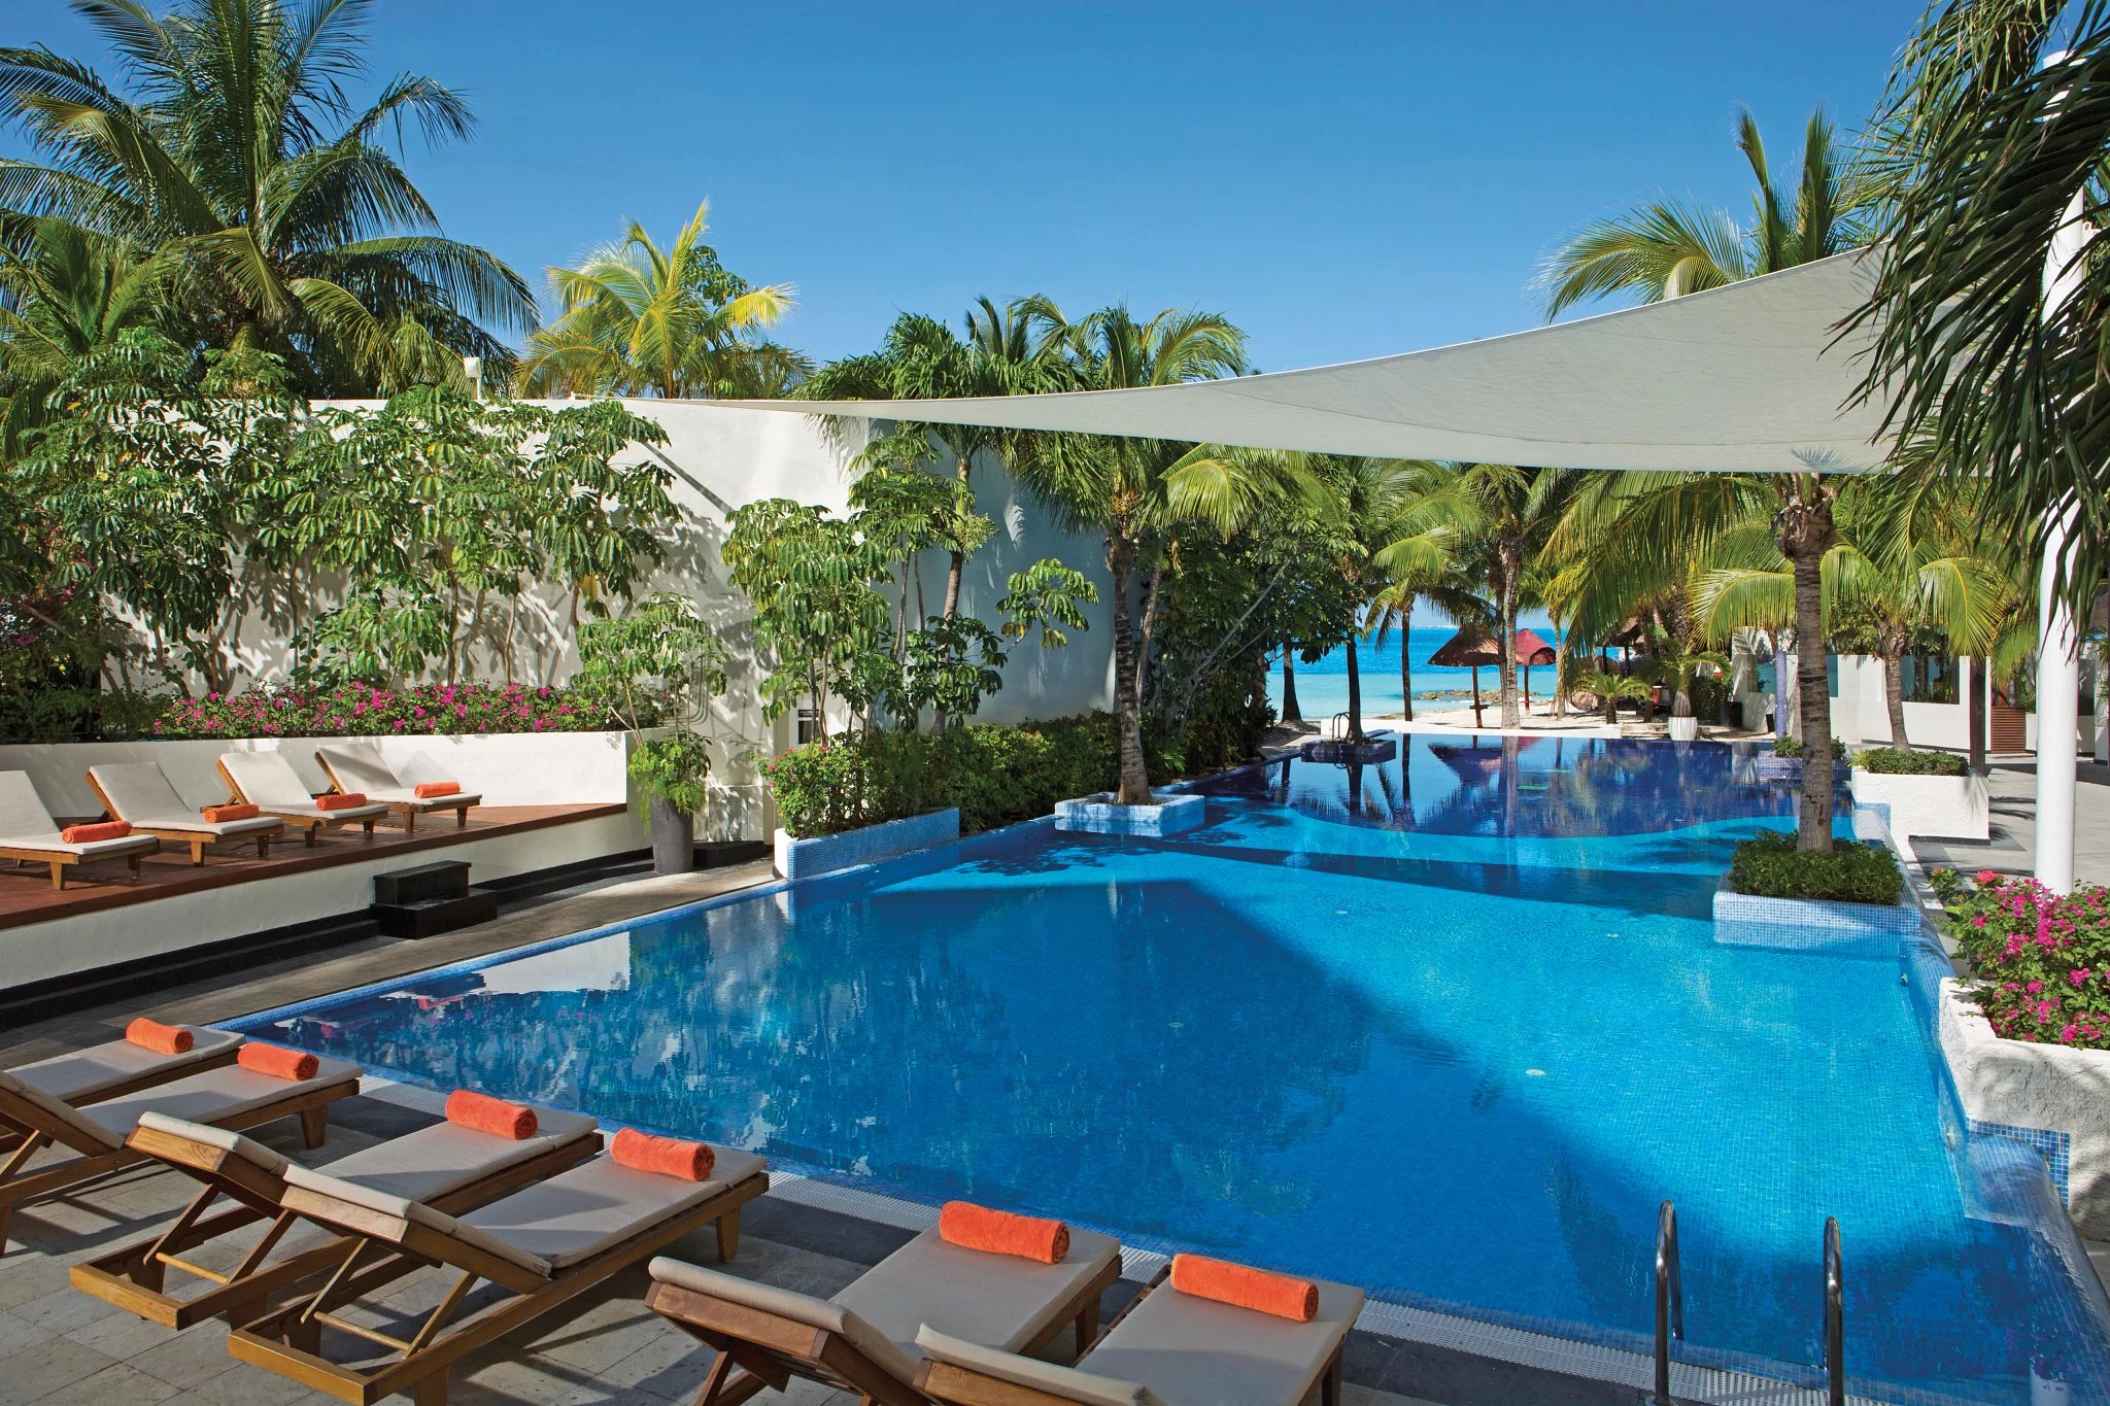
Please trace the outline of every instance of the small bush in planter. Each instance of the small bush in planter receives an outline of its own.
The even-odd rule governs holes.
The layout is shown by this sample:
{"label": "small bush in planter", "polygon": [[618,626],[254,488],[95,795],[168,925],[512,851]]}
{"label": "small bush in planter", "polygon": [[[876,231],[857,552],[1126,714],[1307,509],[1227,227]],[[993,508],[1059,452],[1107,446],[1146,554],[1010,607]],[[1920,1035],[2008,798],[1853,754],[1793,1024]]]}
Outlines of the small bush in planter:
{"label": "small bush in planter", "polygon": [[1854,767],[1876,774],[1960,777],[1969,773],[1966,758],[1953,753],[1930,751],[1905,752],[1895,748],[1876,748],[1863,751],[1853,758]]}
{"label": "small bush in planter", "polygon": [[1966,993],[1982,1010],[1997,1035],[2014,1040],[2102,1050],[2110,1049],[2110,889],[2088,885],[2067,896],[2057,896],[2033,880],[2006,877],[1989,870],[1977,873],[1975,887],[1967,888],[1953,871],[1936,873],[1935,884],[1944,901],[1949,933],[1974,975]]}
{"label": "small bush in planter", "polygon": [[[1801,759],[1805,753],[1802,738],[1789,736],[1781,738],[1775,743],[1773,756],[1783,759]],[[1843,759],[1847,754],[1847,746],[1842,739],[1835,737],[1832,740],[1832,753],[1835,759]]]}
{"label": "small bush in planter", "polygon": [[1838,840],[1831,854],[1798,851],[1794,834],[1773,833],[1738,844],[1729,876],[1730,886],[1738,893],[1769,897],[1825,900],[1888,905],[1897,903],[1904,879],[1893,854],[1886,846]]}

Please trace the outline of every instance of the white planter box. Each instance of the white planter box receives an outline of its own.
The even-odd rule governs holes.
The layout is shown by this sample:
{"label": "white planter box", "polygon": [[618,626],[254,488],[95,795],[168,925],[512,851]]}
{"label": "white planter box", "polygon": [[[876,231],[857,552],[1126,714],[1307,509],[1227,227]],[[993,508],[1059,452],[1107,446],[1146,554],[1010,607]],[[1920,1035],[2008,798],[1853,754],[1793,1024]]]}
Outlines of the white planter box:
{"label": "white planter box", "polygon": [[1940,1043],[1973,1135],[2002,1135],[2024,1143],[2044,1156],[2076,1227],[2088,1238],[2110,1238],[2110,1053],[2001,1039],[1954,978],[1942,981],[1938,1025]]}
{"label": "white planter box", "polygon": [[1857,768],[1852,771],[1851,788],[1856,804],[1889,806],[1891,831],[1897,835],[1984,840],[1989,837],[1989,795],[1985,779],[1973,773],[1961,777],[1880,774]]}
{"label": "white planter box", "polygon": [[1206,801],[1201,795],[1157,792],[1155,805],[1117,805],[1114,792],[1104,792],[1085,797],[1058,801],[1055,808],[1056,828],[1063,831],[1164,837],[1201,828],[1206,820]]}
{"label": "white planter box", "polygon": [[780,828],[774,832],[774,866],[778,875],[788,880],[798,880],[895,857],[908,852],[957,840],[960,835],[960,811],[955,807],[831,835],[796,839]]}
{"label": "white planter box", "polygon": [[0,745],[0,770],[26,770],[51,812],[66,817],[98,815],[103,807],[85,782],[90,765],[145,761],[159,764],[185,802],[201,806],[227,800],[228,789],[215,770],[216,759],[229,751],[280,750],[313,792],[328,790],[328,778],[315,758],[316,748],[358,739],[376,744],[391,767],[415,783],[422,767],[438,767],[493,806],[623,804],[630,798],[626,767],[638,735],[614,731],[455,735],[397,735],[359,739],[320,738],[200,739],[94,743]]}

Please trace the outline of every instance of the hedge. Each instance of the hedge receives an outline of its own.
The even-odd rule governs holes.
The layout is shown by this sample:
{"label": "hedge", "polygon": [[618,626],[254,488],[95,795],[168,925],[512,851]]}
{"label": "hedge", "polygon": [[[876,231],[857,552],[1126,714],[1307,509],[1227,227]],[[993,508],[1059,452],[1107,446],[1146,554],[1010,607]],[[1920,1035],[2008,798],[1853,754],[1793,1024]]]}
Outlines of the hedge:
{"label": "hedge", "polygon": [[1884,845],[1837,840],[1832,854],[1799,851],[1794,834],[1774,832],[1738,844],[1729,877],[1730,886],[1738,893],[1761,896],[1885,904],[1895,904],[1903,887],[1903,877],[1893,853]]}
{"label": "hedge", "polygon": [[1852,766],[1876,774],[1960,777],[1968,774],[1969,768],[1965,757],[1951,753],[1932,751],[1905,752],[1894,748],[1873,748],[1854,755]]}
{"label": "hedge", "polygon": [[392,690],[357,683],[334,688],[281,688],[187,697],[83,689],[49,690],[0,701],[0,738],[41,741],[349,736],[597,731],[617,726],[602,709],[563,688],[522,684],[458,684],[423,684]]}
{"label": "hedge", "polygon": [[[1050,813],[1057,800],[1115,788],[1119,772],[1115,719],[1103,714],[1010,726],[972,725],[950,727],[943,735],[879,731],[805,746],[768,760],[761,766],[775,797],[783,829],[797,838],[827,835],[952,806],[960,808],[962,833],[974,833]],[[1182,757],[1158,746],[1146,756],[1154,783],[1180,775]]]}

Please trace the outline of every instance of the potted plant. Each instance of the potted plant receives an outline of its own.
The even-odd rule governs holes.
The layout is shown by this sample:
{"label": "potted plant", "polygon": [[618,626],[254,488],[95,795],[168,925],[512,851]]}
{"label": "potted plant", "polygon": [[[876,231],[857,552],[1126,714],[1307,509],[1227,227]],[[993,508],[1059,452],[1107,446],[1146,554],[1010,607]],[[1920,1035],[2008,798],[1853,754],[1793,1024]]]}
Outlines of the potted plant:
{"label": "potted plant", "polygon": [[1667,733],[1672,740],[1695,740],[1698,735],[1698,720],[1694,713],[1692,694],[1695,681],[1702,673],[1715,674],[1728,667],[1728,660],[1719,653],[1701,650],[1666,632],[1658,632],[1655,644],[1655,657],[1649,672],[1669,687],[1672,694],[1672,707]]}
{"label": "potted plant", "polygon": [[[1801,738],[1788,736],[1777,740],[1769,753],[1764,753],[1756,758],[1755,773],[1760,780],[1782,782],[1799,786],[1803,769],[1804,747]],[[1831,741],[1834,764],[1835,782],[1843,784],[1850,779],[1851,769],[1845,741],[1835,736]]]}
{"label": "potted plant", "polygon": [[726,688],[725,650],[686,597],[662,593],[639,603],[627,616],[590,622],[578,632],[582,666],[573,687],[629,730],[665,727],[665,734],[639,742],[628,764],[634,799],[650,824],[655,873],[679,873],[694,868],[695,819],[706,807],[710,763],[705,740],[698,728],[706,701]]}
{"label": "potted plant", "polygon": [[1856,803],[1889,806],[1891,831],[1896,834],[1985,840],[1989,835],[1989,794],[1985,780],[1971,771],[1964,757],[1954,753],[1886,747],[1863,750],[1852,758],[1851,789]]}

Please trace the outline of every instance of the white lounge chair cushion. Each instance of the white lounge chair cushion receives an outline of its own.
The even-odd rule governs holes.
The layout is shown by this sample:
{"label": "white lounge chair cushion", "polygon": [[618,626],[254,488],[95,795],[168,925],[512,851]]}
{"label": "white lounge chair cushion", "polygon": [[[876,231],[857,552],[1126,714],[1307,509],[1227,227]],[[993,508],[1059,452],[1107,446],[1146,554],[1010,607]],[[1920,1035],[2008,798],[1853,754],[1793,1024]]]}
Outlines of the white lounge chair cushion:
{"label": "white lounge chair cushion", "polygon": [[1075,1309],[1071,1305],[1081,1288],[1119,1258],[1119,1242],[1108,1236],[1072,1227],[1069,1255],[1060,1264],[1048,1265],[1015,1256],[987,1253],[948,1244],[932,1226],[861,1276],[831,1299],[864,1319],[907,1349],[922,1326],[988,1346],[1017,1352]]}
{"label": "white lounge chair cushion", "polygon": [[101,1092],[151,1074],[172,1079],[186,1069],[242,1045],[244,1035],[194,1026],[183,1026],[193,1034],[193,1048],[181,1054],[163,1054],[123,1040],[112,1041],[8,1070],[21,1082],[68,1103],[88,1102]]}
{"label": "white lounge chair cushion", "polygon": [[122,1139],[133,1130],[141,1116],[150,1111],[195,1122],[217,1124],[293,1096],[343,1082],[356,1081],[362,1072],[359,1065],[322,1057],[316,1077],[298,1082],[232,1065],[206,1071],[116,1099],[88,1105],[81,1110],[85,1117]]}
{"label": "white lounge chair cushion", "polygon": [[663,1255],[652,1260],[648,1270],[656,1281],[800,1323],[835,1335],[850,1343],[881,1369],[904,1384],[914,1383],[918,1363],[882,1332],[840,1304],[712,1270]]}
{"label": "white lounge chair cushion", "polygon": [[1089,1372],[1144,1384],[1169,1406],[1223,1406],[1227,1403],[1251,1403],[1256,1406],[1297,1406],[1315,1386],[1359,1314],[1366,1296],[1358,1288],[1317,1280],[1319,1309],[1311,1322],[1302,1323],[1181,1293],[1165,1283],[1149,1294],[1079,1364]]}
{"label": "white lounge chair cushion", "polygon": [[50,816],[26,771],[0,772],[0,847],[42,850],[83,859],[101,858],[154,849],[153,836],[139,835],[85,843],[68,843],[61,838],[61,829]]}
{"label": "white lounge chair cushion", "polygon": [[244,799],[278,815],[333,820],[361,819],[386,813],[387,805],[371,804],[324,811],[318,805],[289,760],[277,751],[229,752],[218,760]]}
{"label": "white lounge chair cushion", "polygon": [[215,838],[282,828],[280,820],[264,816],[240,821],[206,822],[197,808],[187,805],[155,762],[96,764],[88,772],[115,816],[141,828],[195,832]]}
{"label": "white lounge chair cushion", "polygon": [[188,1139],[220,1150],[249,1162],[267,1175],[281,1178],[292,1163],[262,1144],[239,1133],[149,1110],[139,1117],[136,1128]]}
{"label": "white lounge chair cushion", "polygon": [[462,1216],[461,1222],[559,1270],[584,1260],[639,1231],[725,1192],[730,1186],[766,1169],[766,1160],[750,1153],[715,1147],[716,1165],[712,1178],[698,1182],[627,1169],[605,1154]]}
{"label": "white lounge chair cushion", "polygon": [[327,1165],[326,1171],[332,1177],[408,1201],[423,1201],[442,1196],[509,1166],[543,1155],[560,1146],[590,1138],[598,1124],[589,1116],[537,1108],[537,1135],[522,1140],[477,1131],[446,1120],[353,1153]]}
{"label": "white lounge chair cushion", "polygon": [[[464,791],[436,797],[418,797],[414,784],[403,779],[388,767],[378,748],[369,743],[350,743],[318,748],[316,754],[343,791],[363,793],[373,800],[410,807],[421,812],[459,808],[480,803],[481,794]],[[427,762],[423,769],[431,774],[442,771],[436,764]],[[442,774],[431,779],[452,780]]]}
{"label": "white lounge chair cushion", "polygon": [[915,1346],[928,1357],[1003,1381],[1049,1394],[1087,1406],[1163,1406],[1161,1399],[1145,1386],[984,1346],[924,1326],[916,1335]]}
{"label": "white lounge chair cushion", "polygon": [[[82,1112],[5,1072],[0,1072],[0,1088],[28,1104],[37,1116],[30,1119],[36,1131],[46,1132],[80,1150],[117,1151],[122,1145],[122,1134],[115,1134]],[[71,1136],[59,1136],[63,1131]]]}

